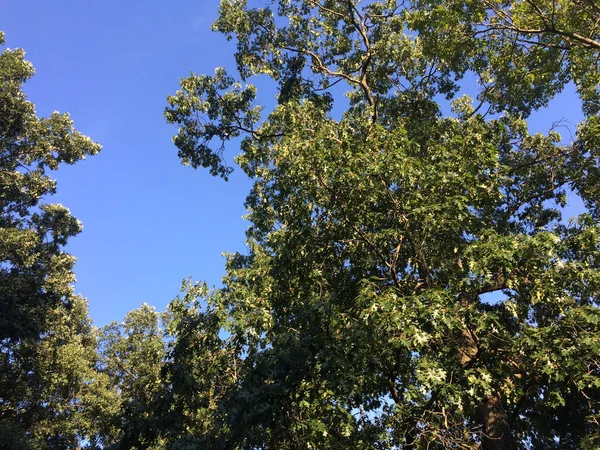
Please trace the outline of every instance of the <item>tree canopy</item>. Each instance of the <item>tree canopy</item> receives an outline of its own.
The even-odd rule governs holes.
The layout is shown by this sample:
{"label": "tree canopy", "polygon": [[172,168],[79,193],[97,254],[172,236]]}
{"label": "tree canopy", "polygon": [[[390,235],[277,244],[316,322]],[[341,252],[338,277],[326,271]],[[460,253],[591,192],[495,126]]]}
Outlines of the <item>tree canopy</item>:
{"label": "tree canopy", "polygon": [[[282,0],[259,6],[240,0],[223,0],[213,28],[236,41],[238,79],[218,68],[213,75],[193,75],[181,81],[181,89],[168,99],[167,120],[180,126],[174,140],[183,162],[226,178],[231,169],[223,158],[226,141],[242,137],[236,162],[255,182],[247,201],[249,255],[231,255],[223,289],[205,297],[206,311],[227,331],[217,352],[231,353],[222,363],[221,374],[236,369],[229,383],[203,378],[219,386],[219,408],[204,410],[213,427],[182,432],[181,439],[219,437],[225,448],[577,448],[598,446],[598,293],[598,105],[599,10],[592,1],[428,1]],[[533,111],[546,105],[569,81],[575,83],[587,114],[572,143],[565,144],[557,133],[530,135],[526,120]],[[256,75],[268,75],[278,86],[278,104],[268,112],[260,105],[257,89],[247,82]],[[587,210],[571,220],[561,215],[569,194],[583,198]],[[476,80],[476,99],[460,94],[469,80]],[[197,364],[207,369],[214,364],[199,347]]]}
{"label": "tree canopy", "polygon": [[[191,74],[167,100],[166,121],[179,127],[173,139],[182,163],[227,180],[234,168],[228,162],[232,147],[240,147],[234,163],[254,182],[245,204],[248,210],[247,253],[228,254],[222,288],[185,279],[180,294],[162,314],[145,305],[99,331],[91,326],[85,300],[73,293],[73,257],[63,251],[68,240],[82,229],[65,207],[41,203],[57,189],[49,172],[98,152],[100,146],[74,130],[68,115],[55,113],[45,120],[37,117],[21,86],[34,72],[20,50],[5,50],[0,56],[0,435],[10,438],[0,444],[19,449],[367,449],[592,449],[600,447],[600,44],[600,9],[594,0],[300,0],[222,0],[213,29],[236,43],[236,75],[218,67],[213,74]],[[585,117],[567,142],[553,128],[546,133],[530,134],[527,120],[570,84],[575,86]],[[264,98],[251,82],[257,79],[277,86],[276,103]],[[564,209],[572,198],[582,199],[583,210],[571,218]]]}
{"label": "tree canopy", "polygon": [[[81,232],[81,225],[63,205],[42,203],[46,198],[56,192],[56,183],[49,174],[64,164],[73,164],[99,151],[100,146],[76,131],[68,114],[53,113],[49,118],[37,118],[33,104],[26,99],[21,86],[33,76],[33,67],[25,60],[23,51],[6,49],[0,55],[0,420],[1,449],[53,449],[78,448],[81,439],[94,434],[93,415],[105,409],[101,406],[109,392],[101,386],[107,381],[94,370],[97,358],[96,340],[87,311],[87,301],[73,293],[75,258],[63,250],[69,238]],[[4,44],[4,35],[0,33],[0,44]]]}

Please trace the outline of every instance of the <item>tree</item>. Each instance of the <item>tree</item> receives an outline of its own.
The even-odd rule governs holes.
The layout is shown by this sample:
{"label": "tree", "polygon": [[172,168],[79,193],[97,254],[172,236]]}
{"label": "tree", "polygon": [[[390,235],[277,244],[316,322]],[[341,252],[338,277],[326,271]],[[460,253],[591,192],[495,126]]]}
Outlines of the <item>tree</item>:
{"label": "tree", "polygon": [[[33,74],[33,67],[24,58],[24,51],[6,49],[0,55],[0,414],[0,431],[3,448],[61,449],[79,447],[79,441],[92,433],[92,422],[86,408],[92,411],[102,399],[100,387],[103,379],[95,372],[96,354],[96,338],[88,317],[86,301],[73,293],[75,258],[62,250],[69,238],[81,232],[81,225],[63,205],[41,203],[44,198],[55,193],[57,184],[48,174],[63,164],[72,164],[99,151],[100,146],[74,130],[72,122],[67,114],[53,113],[50,117],[41,119],[36,116],[33,104],[26,99],[21,87]],[[4,35],[0,33],[0,44],[4,44]]]}
{"label": "tree", "polygon": [[[238,381],[238,367],[241,363],[240,348],[234,347],[235,343],[221,335],[224,309],[218,305],[220,296],[218,292],[210,292],[205,284],[196,283],[186,280],[182,286],[183,295],[170,303],[168,310],[168,318],[167,339],[169,343],[169,357],[162,371],[165,381],[161,402],[161,423],[169,425],[162,427],[165,448],[179,449],[194,448],[224,448],[226,444],[225,435],[227,424],[219,420],[223,401],[230,387]],[[214,306],[206,306],[205,298]]]}
{"label": "tree", "polygon": [[109,379],[111,384],[110,391],[116,393],[115,408],[104,411],[99,440],[106,449],[139,449],[162,448],[161,446],[152,447],[150,443],[161,422],[158,409],[158,399],[163,387],[161,373],[166,357],[164,334],[160,323],[161,315],[144,303],[141,307],[127,314],[122,325],[114,322],[104,327],[101,331],[99,345],[100,362],[98,370]]}
{"label": "tree", "polygon": [[[212,330],[213,337],[187,348],[199,367],[220,354],[230,354],[217,365],[237,375],[225,379],[199,373],[188,391],[219,390],[218,405],[204,416],[212,425],[188,429],[189,438],[218,440],[224,448],[481,448],[485,449],[597,447],[599,441],[600,259],[598,212],[598,119],[589,80],[595,80],[598,54],[594,2],[558,1],[471,2],[374,0],[361,5],[355,0],[278,0],[270,6],[250,7],[242,0],[223,0],[214,28],[237,42],[236,62],[241,82],[219,69],[212,76],[194,75],[181,81],[181,89],[167,100],[166,120],[181,126],[174,140],[183,162],[227,178],[230,169],[223,159],[224,144],[242,136],[237,163],[255,182],[247,201],[251,225],[248,231],[249,254],[230,256],[223,290],[202,297],[209,313],[220,325],[197,323],[198,330]],[[569,79],[577,83],[588,116],[572,144],[564,145],[557,133],[529,135],[525,118],[552,98]],[[245,83],[254,75],[269,75],[279,86],[278,104],[265,116],[256,100],[256,87]],[[561,217],[568,189],[583,197],[587,210],[568,223]],[[467,73],[481,80],[478,108],[467,96],[456,96]],[[587,8],[584,16],[570,13],[579,2]],[[228,337],[216,342],[217,330],[228,332]],[[553,22],[542,23],[552,6]],[[445,106],[452,99],[452,113]]]}
{"label": "tree", "polygon": [[204,309],[199,299],[209,296],[217,298],[205,285],[186,280],[182,286],[183,295],[172,301],[166,313],[158,313],[151,307],[145,304],[127,314],[122,324],[112,323],[102,328],[99,344],[99,372],[110,380],[108,391],[114,393],[117,398],[111,404],[118,407],[100,409],[98,416],[96,442],[106,449],[159,449],[220,448],[223,444],[219,429],[222,424],[214,420],[227,387],[237,379],[236,367],[239,362],[235,351],[219,335],[222,322],[218,308]]}

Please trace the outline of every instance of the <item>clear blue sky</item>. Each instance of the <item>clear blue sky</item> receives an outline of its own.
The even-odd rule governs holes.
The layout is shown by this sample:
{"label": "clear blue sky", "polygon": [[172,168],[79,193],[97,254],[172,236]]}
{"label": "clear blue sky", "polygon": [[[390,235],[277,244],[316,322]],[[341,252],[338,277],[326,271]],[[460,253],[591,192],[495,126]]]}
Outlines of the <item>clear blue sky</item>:
{"label": "clear blue sky", "polygon": [[[177,91],[179,79],[192,72],[212,73],[215,66],[233,67],[233,45],[209,29],[217,13],[218,0],[172,1],[0,0],[0,29],[6,32],[7,46],[24,48],[37,73],[26,86],[27,97],[35,103],[39,115],[46,115],[55,110],[70,113],[77,129],[103,145],[101,153],[74,166],[62,168],[57,172],[58,195],[50,201],[65,204],[84,225],[84,231],[70,242],[68,250],[78,257],[76,290],[89,299],[90,310],[95,323],[101,325],[113,320],[121,321],[125,313],[145,302],[162,309],[179,291],[182,279],[191,276],[217,286],[224,271],[223,251],[244,251],[245,245],[244,198],[251,184],[239,169],[228,183],[212,177],[205,171],[196,171],[180,165],[171,137],[176,130],[162,118],[167,94]],[[228,155],[229,161],[236,152],[234,147]]]}
{"label": "clear blue sky", "polygon": [[[63,203],[84,223],[84,232],[70,242],[68,250],[78,257],[76,290],[88,298],[92,317],[99,326],[113,320],[120,321],[127,312],[145,302],[162,309],[177,293],[184,277],[206,280],[211,285],[218,285],[224,270],[222,252],[245,251],[244,199],[250,187],[250,181],[238,169],[228,183],[210,176],[207,171],[197,171],[181,166],[170,138],[176,130],[163,119],[166,95],[177,91],[179,79],[191,72],[212,73],[216,66],[234,67],[234,44],[209,29],[217,13],[218,0],[54,0],[0,0],[0,29],[6,32],[7,47],[24,47],[37,75],[25,86],[29,99],[35,103],[39,115],[46,115],[55,110],[71,113],[77,129],[103,145],[102,153],[74,166],[57,171],[59,194],[50,201]],[[570,122],[572,131],[581,117],[578,103],[570,89],[554,101],[550,110],[536,116],[530,125],[533,131],[548,131],[553,121],[563,118]],[[237,151],[232,147],[227,156],[230,164]]]}

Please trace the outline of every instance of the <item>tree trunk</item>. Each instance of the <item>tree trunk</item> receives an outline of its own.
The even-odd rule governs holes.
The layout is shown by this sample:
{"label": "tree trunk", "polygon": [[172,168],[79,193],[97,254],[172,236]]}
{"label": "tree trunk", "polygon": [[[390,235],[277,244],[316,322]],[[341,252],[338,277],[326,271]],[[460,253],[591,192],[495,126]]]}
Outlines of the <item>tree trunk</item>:
{"label": "tree trunk", "polygon": [[499,393],[494,392],[483,398],[477,409],[476,418],[483,428],[482,439],[482,450],[517,450],[518,446],[514,438],[505,412],[502,404],[502,400]]}
{"label": "tree trunk", "polygon": [[[504,410],[501,397],[498,392],[492,392],[491,394],[483,398],[477,407],[476,416],[476,420],[482,427],[482,445],[481,450],[517,450],[518,448],[516,441],[513,436],[506,414]],[[467,368],[471,366],[479,356],[479,348],[474,336],[468,329],[464,329],[460,341],[460,360],[463,367]]]}

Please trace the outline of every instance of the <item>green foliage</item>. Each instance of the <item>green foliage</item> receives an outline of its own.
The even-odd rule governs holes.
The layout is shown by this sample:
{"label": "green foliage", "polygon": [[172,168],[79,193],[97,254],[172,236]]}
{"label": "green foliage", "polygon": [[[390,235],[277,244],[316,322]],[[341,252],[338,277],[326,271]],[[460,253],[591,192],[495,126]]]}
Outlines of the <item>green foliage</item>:
{"label": "green foliage", "polygon": [[185,281],[182,287],[183,296],[173,301],[168,308],[169,322],[167,329],[167,338],[169,344],[169,359],[163,371],[168,389],[163,395],[163,412],[160,419],[167,421],[170,425],[162,430],[169,444],[165,447],[176,449],[201,448],[223,448],[227,425],[221,416],[220,406],[227,392],[239,379],[238,366],[241,362],[232,341],[224,338],[221,333],[226,324],[226,316],[219,293],[210,293],[205,285]]}
{"label": "green foliage", "polygon": [[[21,49],[0,53],[0,428],[3,446],[18,449],[71,448],[143,449],[452,448],[596,448],[600,440],[600,268],[599,31],[600,9],[592,0],[369,0],[278,0],[254,6],[245,0],[222,0],[213,28],[235,42],[239,80],[219,68],[212,76],[191,74],[168,100],[166,120],[180,127],[173,140],[183,163],[227,179],[232,170],[223,158],[227,142],[241,143],[236,162],[255,183],[248,197],[248,255],[228,255],[223,288],[211,292],[205,285],[187,281],[164,315],[145,305],[99,331],[90,327],[85,300],[72,294],[74,258],[62,249],[82,229],[64,206],[42,203],[57,187],[49,172],[98,152],[99,146],[76,131],[66,113],[39,119],[21,87],[34,74]],[[530,135],[525,118],[551,100],[569,82],[575,83],[586,117],[569,145],[556,133]],[[270,78],[278,87],[277,105],[265,112],[252,77]],[[580,196],[586,209],[576,218],[562,217],[568,194]],[[477,80],[475,99],[458,94],[469,80]]]}
{"label": "green foliage", "polygon": [[[204,302],[176,301],[171,310],[178,316],[170,336],[173,362],[165,369],[178,399],[179,425],[162,430],[165,441],[216,448],[568,448],[593,447],[598,443],[600,250],[598,235],[597,66],[599,52],[596,5],[584,0],[436,1],[281,0],[252,8],[245,0],[223,0],[213,28],[236,40],[239,84],[219,69],[214,77],[193,76],[182,81],[182,91],[168,98],[167,121],[181,125],[175,142],[184,160],[223,176],[222,146],[211,147],[211,139],[244,136],[237,162],[255,182],[247,201],[249,255],[230,255],[224,289],[212,294],[196,293]],[[529,135],[524,117],[545,104],[571,80],[576,83],[588,117],[571,145],[563,145],[557,133]],[[278,105],[261,119],[255,87],[241,84],[255,75],[266,75],[279,85]],[[567,225],[561,214],[570,190],[582,197],[588,210]],[[465,75],[480,80],[477,108],[468,97],[455,98]],[[452,100],[452,114],[445,117],[446,101]]]}
{"label": "green foliage", "polygon": [[442,0],[422,0],[415,3],[416,11],[409,24],[422,36],[427,54],[461,69],[467,68],[477,73],[482,88],[480,95],[481,99],[491,101],[496,112],[506,109],[527,115],[534,109],[543,106],[570,81],[574,82],[583,101],[584,111],[589,115],[598,114],[600,105],[599,74],[597,63],[597,55],[600,50],[600,34],[597,26],[600,10],[594,0],[484,0],[480,1],[464,0],[449,2]]}
{"label": "green foliage", "polygon": [[[26,100],[21,86],[33,75],[33,67],[24,58],[24,51],[6,49],[0,55],[0,354],[0,433],[3,447],[16,449],[79,448],[79,440],[93,434],[93,412],[101,410],[104,392],[101,387],[104,379],[95,372],[96,354],[96,337],[87,315],[87,302],[73,294],[73,266],[76,259],[62,250],[68,239],[81,231],[81,225],[63,205],[41,203],[43,199],[55,193],[56,183],[49,174],[63,164],[72,164],[99,151],[100,146],[74,130],[72,121],[67,114],[53,113],[49,118],[37,118],[32,102]],[[0,44],[4,44],[4,35],[0,33]]]}
{"label": "green foliage", "polygon": [[23,83],[33,75],[33,68],[24,58],[24,52],[18,49],[4,51],[0,56],[0,74],[1,78],[0,102],[3,106],[0,116],[0,182],[2,186],[0,220],[0,249],[2,260],[2,268],[0,274],[0,299],[3,310],[0,327],[0,339],[16,341],[24,337],[35,336],[45,329],[45,307],[57,306],[66,296],[71,295],[71,285],[74,280],[72,269],[74,258],[61,251],[67,240],[81,231],[81,224],[61,205],[39,204],[43,197],[55,193],[56,185],[48,173],[63,163],[72,164],[98,151],[100,147],[88,138],[74,131],[72,122],[67,114],[53,113],[49,118],[41,119],[36,117],[33,104],[27,101],[21,89]]}
{"label": "green foliage", "polygon": [[165,361],[166,356],[162,330],[160,324],[161,315],[145,304],[127,314],[122,324],[112,323],[104,327],[100,333],[99,351],[100,355],[99,371],[111,381],[107,390],[115,395],[111,410],[102,416],[103,422],[99,432],[99,440],[105,448],[116,449],[148,449],[153,436],[162,422],[156,411],[158,396],[162,387],[161,369]]}
{"label": "green foliage", "polygon": [[[184,164],[196,168],[200,167],[209,168],[212,175],[218,175],[226,179],[232,170],[223,163],[222,156],[225,142],[233,138],[239,137],[242,132],[253,134],[253,127],[260,115],[260,109],[252,105],[255,95],[255,90],[253,86],[242,87],[226,74],[224,69],[218,67],[213,77],[193,75],[182,81],[180,91],[174,96],[169,96],[168,101],[171,107],[166,110],[165,115],[169,123],[183,123],[179,134],[172,139],[179,150],[179,156]],[[213,140],[219,140],[221,143],[218,152],[213,152],[210,146]],[[205,115],[210,119],[219,123],[203,122],[194,119],[200,115]],[[244,111],[244,118],[240,120],[237,113]]]}

